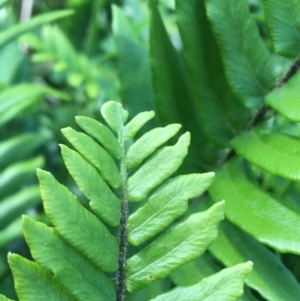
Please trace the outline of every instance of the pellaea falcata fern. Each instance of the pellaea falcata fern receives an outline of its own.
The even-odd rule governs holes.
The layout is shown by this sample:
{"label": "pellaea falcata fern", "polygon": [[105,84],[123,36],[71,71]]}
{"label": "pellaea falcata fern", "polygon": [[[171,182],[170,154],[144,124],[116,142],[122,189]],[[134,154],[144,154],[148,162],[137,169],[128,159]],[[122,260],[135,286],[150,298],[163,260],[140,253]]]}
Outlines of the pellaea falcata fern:
{"label": "pellaea falcata fern", "polygon": [[[144,124],[155,116],[153,111],[140,113],[127,123],[128,113],[118,102],[110,101],[102,106],[101,113],[108,126],[90,118],[80,116],[76,118],[77,123],[85,132],[79,132],[71,128],[61,130],[74,149],[60,144],[63,159],[68,170],[81,192],[90,203],[85,205],[66,187],[60,184],[49,172],[42,170],[37,171],[45,211],[51,222],[50,226],[36,221],[23,215],[23,231],[34,261],[30,261],[16,254],[9,254],[9,263],[14,275],[15,285],[19,299],[24,301],[53,300],[95,300],[112,301],[130,300],[132,292],[145,288],[160,279],[164,279],[182,265],[200,256],[217,237],[218,227],[223,218],[224,202],[220,202],[205,210],[181,217],[188,210],[188,200],[197,197],[203,193],[213,181],[214,173],[177,175],[176,172],[187,154],[190,141],[190,132],[183,133],[174,145],[165,145],[182,127],[178,124],[172,124],[165,127],[152,129],[134,141],[134,137]],[[150,300],[236,300],[242,295],[244,278],[252,270],[252,262],[247,262],[223,270],[191,286],[176,287],[169,291],[160,292]],[[3,296],[0,296],[0,300],[9,300]]]}

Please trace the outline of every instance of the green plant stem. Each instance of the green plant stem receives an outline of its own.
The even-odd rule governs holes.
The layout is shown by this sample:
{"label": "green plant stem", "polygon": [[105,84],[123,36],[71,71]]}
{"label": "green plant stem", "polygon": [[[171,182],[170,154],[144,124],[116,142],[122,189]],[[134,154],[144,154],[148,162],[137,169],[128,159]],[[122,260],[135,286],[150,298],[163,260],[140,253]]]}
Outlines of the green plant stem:
{"label": "green plant stem", "polygon": [[[290,78],[299,70],[300,66],[300,56],[299,56],[290,67],[283,77],[280,80],[275,86],[275,89],[280,87],[286,83],[287,83]],[[243,132],[243,133],[250,130],[255,127],[255,125],[262,121],[266,113],[271,109],[264,104],[263,104],[253,118],[246,127]],[[225,156],[221,158],[217,164],[217,168],[225,164],[235,155],[235,151],[231,148],[225,155]]]}
{"label": "green plant stem", "polygon": [[120,170],[122,181],[121,204],[121,211],[120,230],[119,234],[120,244],[119,248],[118,269],[116,277],[117,291],[116,296],[117,294],[117,301],[124,301],[125,285],[125,268],[127,252],[127,229],[128,209],[127,186],[127,170],[126,165],[124,143],[123,134],[119,132],[119,141],[122,146],[122,157],[120,166]]}

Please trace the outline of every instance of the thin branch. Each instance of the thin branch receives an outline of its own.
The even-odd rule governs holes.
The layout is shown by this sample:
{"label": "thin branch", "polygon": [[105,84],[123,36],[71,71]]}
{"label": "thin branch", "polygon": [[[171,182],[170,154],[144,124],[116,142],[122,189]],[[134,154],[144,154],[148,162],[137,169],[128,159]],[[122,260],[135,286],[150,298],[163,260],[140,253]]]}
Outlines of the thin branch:
{"label": "thin branch", "polygon": [[21,3],[20,21],[20,22],[24,22],[29,20],[31,17],[33,5],[33,0],[23,0]]}
{"label": "thin branch", "polygon": [[[20,18],[20,22],[25,22],[31,19],[33,6],[34,3],[33,0],[22,0],[21,5]],[[25,43],[21,43],[19,46],[22,52],[27,53],[28,51],[28,47]]]}
{"label": "thin branch", "polygon": [[120,239],[119,256],[118,263],[119,265],[116,278],[117,286],[117,293],[116,291],[117,297],[116,301],[123,301],[124,299],[125,287],[125,267],[127,252],[127,229],[128,207],[128,202],[126,198],[126,194],[125,192],[122,196],[121,203],[121,212],[120,233]]}
{"label": "thin branch", "polygon": [[125,268],[127,253],[127,229],[128,209],[127,186],[127,171],[125,157],[124,140],[123,133],[119,133],[119,142],[122,147],[123,153],[121,161],[120,170],[122,182],[121,208],[120,233],[119,231],[120,242],[119,249],[118,268],[116,276],[116,283],[117,287],[116,292],[116,301],[123,301],[125,293],[125,281],[126,277],[125,272]]}
{"label": "thin branch", "polygon": [[[288,81],[300,68],[300,57],[298,57],[291,66],[286,73],[275,86],[275,89],[280,87],[288,82]],[[263,120],[265,116],[269,109],[264,103],[253,118],[248,124],[245,128],[244,132],[248,131],[255,127],[259,122]],[[223,165],[229,161],[235,154],[235,150],[231,148],[217,163],[217,167],[219,167]]]}
{"label": "thin branch", "polygon": [[294,62],[286,73],[276,86],[276,88],[277,88],[283,85],[298,71],[300,67],[300,55]]}

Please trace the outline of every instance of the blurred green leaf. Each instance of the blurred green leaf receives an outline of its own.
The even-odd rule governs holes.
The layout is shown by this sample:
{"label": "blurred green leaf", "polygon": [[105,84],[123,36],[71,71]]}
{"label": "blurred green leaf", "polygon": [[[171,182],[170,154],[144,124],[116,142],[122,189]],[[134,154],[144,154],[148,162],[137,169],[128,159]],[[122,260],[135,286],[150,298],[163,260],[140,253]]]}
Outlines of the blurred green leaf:
{"label": "blurred green leaf", "polygon": [[28,134],[23,134],[0,142],[0,167],[1,169],[5,166],[24,158],[34,150],[46,141],[46,139],[43,135],[36,133],[32,133]]}
{"label": "blurred green leaf", "polygon": [[[4,248],[12,241],[23,236],[21,218],[17,218],[12,222],[10,224],[6,225],[6,227],[0,230],[0,249]],[[0,270],[0,276],[1,274],[1,268]]]}
{"label": "blurred green leaf", "polygon": [[64,10],[62,11],[53,12],[37,16],[28,21],[23,23],[17,24],[10,28],[5,30],[5,31],[0,33],[0,47],[2,47],[6,44],[14,40],[18,37],[25,33],[33,30],[38,27],[42,25],[58,19],[66,17],[74,13],[73,12],[72,10]]}
{"label": "blurred green leaf", "polygon": [[[9,254],[8,257],[9,263],[14,275],[15,285],[18,295],[21,300],[35,301],[40,300],[44,300],[46,298],[58,301],[74,301],[74,300],[49,272],[45,270],[40,267],[34,262],[32,262],[16,254]],[[32,285],[32,283],[37,283],[40,285]]]}
{"label": "blurred green leaf", "polygon": [[0,295],[0,301],[15,301],[13,300],[8,298],[3,295]]}
{"label": "blurred green leaf", "polygon": [[38,85],[32,84],[21,84],[12,86],[0,92],[0,126],[7,122],[21,113],[24,109],[34,105],[39,99],[42,95],[51,93],[57,96],[65,98],[64,94],[60,92],[45,86]]}
{"label": "blurred green leaf", "polygon": [[35,158],[17,163],[10,165],[0,173],[0,198],[2,198],[6,195],[15,191],[21,188],[25,185],[29,183],[35,176],[35,172],[36,168],[42,168],[44,164],[44,158],[40,156]]}
{"label": "blurred green leaf", "polygon": [[[12,0],[0,0],[0,9],[2,7],[11,1]],[[1,297],[0,299],[1,301]]]}
{"label": "blurred green leaf", "polygon": [[0,229],[4,228],[11,222],[15,219],[19,217],[20,215],[25,213],[27,209],[29,209],[41,202],[39,190],[37,186],[30,186],[3,199],[0,203]]}
{"label": "blurred green leaf", "polygon": [[[148,110],[152,110],[155,108],[153,90],[151,83],[151,77],[148,54],[146,48],[139,40],[136,33],[134,32],[133,27],[127,19],[121,9],[116,6],[113,6],[113,32],[118,52],[119,74],[121,85],[120,91],[122,103],[127,110],[129,110],[131,117],[134,116],[142,111]],[[150,122],[149,127],[154,125],[154,122]]]}

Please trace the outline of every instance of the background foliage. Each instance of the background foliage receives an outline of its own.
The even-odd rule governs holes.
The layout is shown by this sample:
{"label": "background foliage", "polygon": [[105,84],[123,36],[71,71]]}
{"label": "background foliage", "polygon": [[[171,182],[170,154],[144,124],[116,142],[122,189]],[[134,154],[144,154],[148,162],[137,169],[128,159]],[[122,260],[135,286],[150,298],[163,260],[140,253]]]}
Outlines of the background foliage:
{"label": "background foliage", "polygon": [[[208,192],[199,199],[192,202],[189,210],[203,210],[213,203],[225,199],[227,220],[223,222],[217,239],[208,252],[173,274],[170,281],[159,285],[183,285],[192,284],[224,267],[251,260],[254,264],[253,270],[246,279],[247,286],[243,300],[298,300],[300,271],[299,252],[300,207],[299,202],[300,154],[299,129],[300,114],[299,101],[299,75],[296,71],[299,66],[300,8],[297,0],[282,1],[272,0],[236,1],[232,0],[150,1],[127,0],[112,2],[107,1],[70,0],[66,1],[35,1],[30,14],[26,14],[21,1],[1,1],[0,22],[0,159],[0,292],[11,298],[16,298],[11,274],[7,264],[7,251],[15,252],[31,258],[22,236],[20,214],[24,213],[46,222],[36,184],[35,168],[43,166],[81,198],[82,202],[87,202],[63,167],[57,144],[64,140],[59,129],[68,126],[76,127],[73,116],[82,115],[100,118],[98,111],[101,104],[111,99],[121,101],[131,117],[142,111],[155,109],[157,116],[144,131],[154,126],[181,123],[184,131],[189,130],[192,136],[190,152],[181,169],[182,173],[216,171],[216,178]],[[144,299],[156,296],[162,287],[158,286],[142,293]],[[20,18],[31,22],[18,25]],[[61,9],[73,9],[74,15],[69,12]]]}

